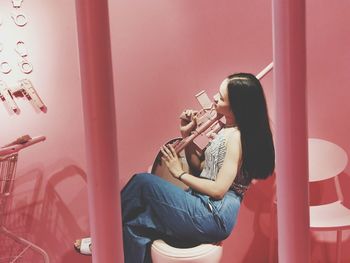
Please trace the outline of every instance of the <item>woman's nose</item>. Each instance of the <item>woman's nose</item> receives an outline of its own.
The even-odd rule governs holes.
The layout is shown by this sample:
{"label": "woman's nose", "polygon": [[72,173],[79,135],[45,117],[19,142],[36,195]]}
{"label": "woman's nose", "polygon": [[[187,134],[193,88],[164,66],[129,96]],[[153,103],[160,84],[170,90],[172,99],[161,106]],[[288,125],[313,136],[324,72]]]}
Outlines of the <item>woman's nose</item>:
{"label": "woman's nose", "polygon": [[219,98],[219,94],[216,94],[212,97],[214,98],[214,102],[217,103]]}

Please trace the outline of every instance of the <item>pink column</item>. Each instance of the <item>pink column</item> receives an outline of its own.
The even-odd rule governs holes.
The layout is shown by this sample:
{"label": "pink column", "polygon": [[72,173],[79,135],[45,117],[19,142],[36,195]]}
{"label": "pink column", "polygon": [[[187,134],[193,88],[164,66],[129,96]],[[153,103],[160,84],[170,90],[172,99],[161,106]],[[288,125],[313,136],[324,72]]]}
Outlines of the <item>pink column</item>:
{"label": "pink column", "polygon": [[276,146],[277,201],[279,261],[285,263],[303,263],[309,262],[309,222],[308,189],[307,121],[306,94],[306,51],[305,28],[305,0],[273,0],[273,32],[274,54],[274,85],[276,89],[276,134],[275,138]]}
{"label": "pink column", "polygon": [[86,138],[88,187],[90,229],[93,242],[93,262],[104,263],[123,262],[120,205],[120,194],[118,184],[116,125],[114,96],[109,26],[108,5],[107,0],[76,0],[76,8],[80,57],[80,61],[82,88],[84,114]]}

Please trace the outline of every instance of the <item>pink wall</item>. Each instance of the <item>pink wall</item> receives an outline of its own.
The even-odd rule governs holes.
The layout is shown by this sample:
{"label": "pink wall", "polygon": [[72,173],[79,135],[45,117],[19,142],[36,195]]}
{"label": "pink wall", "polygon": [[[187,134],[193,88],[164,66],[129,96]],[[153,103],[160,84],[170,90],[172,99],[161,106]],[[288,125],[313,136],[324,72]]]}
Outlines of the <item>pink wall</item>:
{"label": "pink wall", "polygon": [[[350,95],[350,91],[347,84],[350,80],[350,75],[348,74],[350,67],[350,51],[348,48],[350,41],[349,16],[346,15],[346,10],[350,9],[350,2],[342,0],[335,5],[333,1],[323,1],[322,5],[317,1],[308,1],[307,8],[307,58],[308,84],[309,137],[320,138],[334,142],[343,148],[350,157],[350,145],[348,136],[350,129],[350,122],[348,121],[350,110],[348,99]],[[329,262],[335,259],[335,246],[336,234],[333,232],[318,232],[314,231],[311,235],[311,256],[314,262]],[[332,180],[328,180],[322,183],[312,184],[310,190],[310,202],[315,204],[320,203],[326,203],[335,199],[335,187]],[[350,208],[350,196],[349,191],[345,191],[350,188],[350,165],[348,164],[344,172],[339,176],[341,188],[344,195],[344,199],[346,206]],[[350,231],[348,230],[343,232],[343,239],[342,258],[343,262],[350,261]]]}
{"label": "pink wall", "polygon": [[[204,89],[211,96],[218,91],[219,84],[230,73],[241,71],[259,72],[272,61],[272,45],[271,6],[269,1],[222,1],[218,2],[206,1],[170,1],[155,0],[146,2],[136,1],[110,1],[113,54],[115,75],[118,128],[118,143],[121,151],[119,155],[121,180],[124,185],[134,171],[145,170],[152,162],[160,146],[166,141],[179,135],[178,128],[179,124],[178,117],[183,109],[199,107],[193,95]],[[237,262],[256,262],[257,258],[267,258],[268,239],[263,233],[258,221],[267,212],[266,208],[257,207],[251,197],[247,197],[237,228],[225,244],[223,262],[232,262],[232,257]],[[273,102],[272,93],[272,74],[263,81],[270,106]],[[254,197],[261,199],[265,195],[264,201],[268,207],[268,193],[255,191]],[[245,15],[246,10],[261,10],[252,17]]]}
{"label": "pink wall", "polygon": [[[243,3],[228,1],[212,4],[212,1],[153,1],[143,3],[132,1],[110,1],[113,55],[115,75],[117,110],[119,125],[118,130],[121,152],[121,173],[123,182],[127,181],[133,171],[146,169],[153,161],[153,156],[164,142],[175,136],[179,136],[178,127],[178,117],[182,110],[189,107],[198,108],[194,95],[204,89],[211,96],[215,94],[222,79],[232,72],[247,71],[257,73],[272,61],[271,19],[270,2],[252,1]],[[270,104],[272,103],[271,93],[272,74],[264,80]],[[241,14],[250,9],[258,9],[262,11],[254,15],[254,21],[249,17]],[[134,154],[135,148],[130,146],[131,142],[137,147],[139,154]],[[131,134],[133,141],[128,140]]]}
{"label": "pink wall", "polygon": [[[240,71],[258,72],[272,60],[271,2],[266,0],[238,1],[175,1],[153,0],[148,1],[110,1],[110,10],[118,128],[118,140],[121,182],[122,187],[134,172],[147,170],[162,143],[179,134],[177,117],[184,108],[198,107],[193,95],[204,88],[210,96],[215,93],[221,80],[230,73]],[[0,120],[2,124],[1,145],[25,133],[33,135],[43,134],[47,136],[47,141],[21,152],[12,205],[7,217],[8,227],[47,250],[52,262],[91,262],[90,258],[76,255],[72,248],[72,241],[77,237],[88,235],[86,168],[74,1],[47,1],[34,0],[23,2],[23,10],[30,20],[26,28],[16,29],[7,17],[11,8],[9,1],[0,3],[0,14],[7,23],[0,26],[0,34],[7,30],[5,41],[11,47],[16,36],[25,41],[35,70],[30,77],[48,107],[47,114],[37,113],[24,101],[18,101],[23,113],[18,116],[9,116],[4,107],[0,107]],[[350,7],[349,1],[337,1],[337,6],[328,0],[320,5],[318,1],[307,1],[307,33],[309,136],[333,141],[350,153],[350,145],[346,135],[350,128],[350,123],[346,121],[350,108],[346,100],[350,94],[346,85],[349,81],[350,52],[348,48],[350,40],[349,18],[345,13]],[[223,262],[266,262],[268,257],[269,211],[273,187],[271,179],[252,186],[243,204],[237,227],[225,243]],[[316,262],[328,262],[334,258],[334,234],[327,235],[316,233],[313,238],[312,255]],[[272,123],[274,118],[274,94],[272,88],[272,74],[262,80],[269,106]],[[341,178],[344,187],[350,187],[350,169],[349,164]],[[25,76],[14,72],[11,77],[1,75],[2,79],[10,83]],[[350,260],[349,246],[350,242],[348,237],[344,242],[343,259]],[[321,195],[319,191],[321,187],[316,185],[316,199],[324,200],[330,196],[329,191]],[[319,239],[327,240],[331,243],[320,243]]]}
{"label": "pink wall", "polygon": [[[0,27],[0,37],[5,49],[0,55],[0,59],[6,59],[15,66],[17,62],[17,56],[13,51],[17,40],[24,40],[34,69],[30,75],[26,76],[16,68],[8,76],[0,73],[0,77],[10,85],[14,85],[17,80],[26,77],[30,78],[41,97],[48,107],[47,114],[36,113],[29,103],[24,100],[17,100],[18,104],[22,111],[21,115],[9,115],[1,102],[0,109],[0,117],[1,127],[0,144],[2,145],[24,134],[37,135],[45,135],[47,140],[22,151],[19,157],[16,186],[13,193],[13,199],[7,217],[7,226],[16,233],[27,238],[47,251],[52,262],[89,262],[89,259],[80,257],[72,251],[72,241],[78,236],[85,235],[89,232],[88,225],[87,197],[85,167],[86,167],[82,110],[74,1],[49,1],[33,0],[23,2],[21,9],[28,19],[28,24],[22,28],[15,26],[10,16],[12,9],[12,1],[0,1],[0,13],[3,23]],[[20,245],[11,242],[0,234],[1,247],[20,249]],[[25,256],[25,262],[41,262],[30,250]],[[0,252],[1,257],[7,255]]]}

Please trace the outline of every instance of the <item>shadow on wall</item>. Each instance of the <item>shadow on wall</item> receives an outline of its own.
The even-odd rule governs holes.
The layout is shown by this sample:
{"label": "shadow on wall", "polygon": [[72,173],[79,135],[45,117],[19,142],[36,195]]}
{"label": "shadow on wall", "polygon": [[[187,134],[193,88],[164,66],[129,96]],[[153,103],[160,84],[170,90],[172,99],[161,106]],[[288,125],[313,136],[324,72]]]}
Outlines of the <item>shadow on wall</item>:
{"label": "shadow on wall", "polygon": [[45,194],[43,200],[40,219],[38,223],[39,231],[45,233],[40,235],[41,239],[39,243],[44,244],[43,247],[50,256],[51,263],[60,262],[91,262],[91,258],[83,257],[75,252],[73,245],[74,240],[78,237],[87,236],[88,229],[82,229],[81,226],[88,226],[87,193],[86,189],[87,181],[85,172],[80,168],[71,164],[60,171],[52,175],[47,183]]}
{"label": "shadow on wall", "polygon": [[[240,218],[237,227],[233,233],[233,239],[237,239],[238,247],[243,248],[247,247],[241,260],[233,262],[248,263],[256,263],[259,258],[259,263],[268,262],[278,262],[278,257],[277,252],[278,248],[277,239],[277,218],[275,198],[275,175],[264,181],[259,181],[251,186],[245,197],[242,208],[243,215]],[[343,205],[350,209],[350,192],[345,190],[350,188],[350,176],[345,173],[341,173],[338,177],[338,182],[333,178],[319,182],[313,182],[309,184],[309,196],[310,205],[317,205],[335,202],[339,198],[343,200]],[[335,262],[336,250],[336,231],[318,231],[312,230],[310,233],[310,248],[311,262],[326,263]],[[344,230],[343,233],[341,259],[344,260],[349,258],[350,253],[346,248],[350,246],[350,230]],[[251,226],[253,233],[253,239],[247,244],[243,245],[240,241],[244,241],[244,233],[251,230],[247,228]],[[249,219],[251,216],[253,220],[250,225],[245,219]],[[247,216],[245,215],[248,211],[254,214]],[[230,262],[227,258],[224,262]]]}
{"label": "shadow on wall", "polygon": [[[86,236],[89,231],[80,227],[83,226],[88,226],[88,218],[86,182],[86,173],[80,168],[73,165],[68,165],[57,173],[53,174],[47,182],[42,200],[38,200],[38,196],[41,188],[43,175],[40,171],[34,170],[18,178],[15,186],[16,194],[11,197],[6,215],[6,225],[15,233],[32,241],[47,252],[51,263],[91,262],[91,258],[82,256],[75,252],[73,248],[73,243],[76,238]],[[35,253],[26,253],[23,257],[23,262],[32,263],[38,263],[42,262]],[[9,245],[9,242],[1,239],[0,252],[3,257],[2,249],[4,242]],[[10,249],[7,253],[13,250]]]}
{"label": "shadow on wall", "polygon": [[38,211],[38,207],[40,203],[39,199],[40,189],[42,189],[43,179],[43,175],[42,170],[38,169],[33,169],[25,174],[15,178],[15,182],[10,194],[5,200],[2,200],[3,205],[5,206],[0,209],[4,212],[4,221],[2,222],[5,226],[13,231],[17,234],[23,237],[27,237],[27,233],[33,232],[33,221]]}
{"label": "shadow on wall", "polygon": [[[44,255],[42,251],[34,248],[29,242],[33,241],[33,237],[29,234],[33,232],[34,224],[34,219],[37,214],[39,202],[38,200],[43,179],[43,172],[39,169],[34,169],[21,176],[16,178],[14,187],[10,190],[10,195],[6,196],[1,196],[0,204],[0,248],[1,262],[10,262],[20,255],[21,257],[29,262],[35,262],[39,263],[44,262]],[[18,239],[20,238],[24,238],[24,240]]]}
{"label": "shadow on wall", "polygon": [[247,262],[256,263],[258,258],[260,262],[268,262],[269,250],[270,230],[272,226],[270,221],[271,213],[271,208],[274,204],[275,190],[275,173],[274,175],[265,180],[258,180],[250,187],[249,191],[246,196],[243,203],[245,207],[250,210],[253,214],[253,226],[252,224],[253,237],[242,262]]}
{"label": "shadow on wall", "polygon": [[274,175],[265,180],[256,180],[252,183],[243,200],[238,219],[235,228],[230,236],[228,241],[224,243],[224,253],[222,262],[249,263],[261,263],[268,262],[269,252],[270,233],[271,225],[270,223],[271,219],[271,207],[273,204],[275,193],[275,175]]}

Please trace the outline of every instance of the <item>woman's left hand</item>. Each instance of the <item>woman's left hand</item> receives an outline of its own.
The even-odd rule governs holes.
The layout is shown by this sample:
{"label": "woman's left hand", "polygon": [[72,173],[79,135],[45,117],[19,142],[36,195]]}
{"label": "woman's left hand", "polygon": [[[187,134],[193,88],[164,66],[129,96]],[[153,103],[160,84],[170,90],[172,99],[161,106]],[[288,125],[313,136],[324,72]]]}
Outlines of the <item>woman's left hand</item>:
{"label": "woman's left hand", "polygon": [[173,177],[178,178],[178,177],[183,171],[183,169],[180,161],[177,155],[173,146],[171,145],[167,145],[169,146],[163,145],[160,150],[163,154],[162,160],[164,161],[170,172],[173,176]]}

